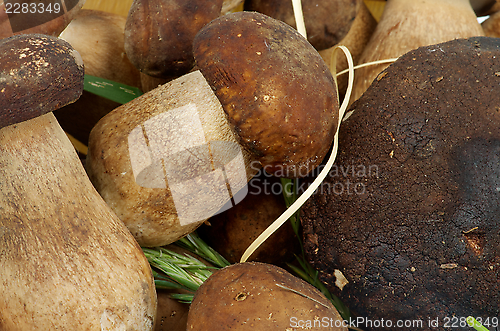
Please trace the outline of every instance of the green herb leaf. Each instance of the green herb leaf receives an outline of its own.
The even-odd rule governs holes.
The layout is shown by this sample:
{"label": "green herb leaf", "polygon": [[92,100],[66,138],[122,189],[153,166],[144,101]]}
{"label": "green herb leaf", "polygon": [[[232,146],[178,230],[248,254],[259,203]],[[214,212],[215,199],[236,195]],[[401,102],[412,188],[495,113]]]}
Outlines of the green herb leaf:
{"label": "green herb leaf", "polygon": [[133,87],[102,78],[97,77],[89,75],[84,75],[84,90],[97,95],[122,104],[126,103],[130,101],[143,94],[141,90],[135,87]]}

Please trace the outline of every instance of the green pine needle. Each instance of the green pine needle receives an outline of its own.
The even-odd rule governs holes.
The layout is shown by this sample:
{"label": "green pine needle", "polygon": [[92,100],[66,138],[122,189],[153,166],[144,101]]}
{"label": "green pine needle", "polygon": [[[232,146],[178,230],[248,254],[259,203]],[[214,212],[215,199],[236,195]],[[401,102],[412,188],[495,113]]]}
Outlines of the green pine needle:
{"label": "green pine needle", "polygon": [[133,87],[102,78],[89,75],[84,75],[84,90],[89,92],[116,102],[122,104],[126,103],[134,99],[143,94],[141,90],[135,87]]}
{"label": "green pine needle", "polygon": [[212,275],[214,268],[206,265],[194,257],[177,253],[162,247],[157,248],[143,248],[144,254],[153,268],[153,275],[155,279],[155,283],[158,288],[169,289],[175,289],[182,290],[194,293],[205,280]]}
{"label": "green pine needle", "polygon": [[205,243],[195,232],[193,232],[175,242],[175,244],[199,256],[209,262],[220,268],[231,265],[223,256],[222,256],[212,248]]}

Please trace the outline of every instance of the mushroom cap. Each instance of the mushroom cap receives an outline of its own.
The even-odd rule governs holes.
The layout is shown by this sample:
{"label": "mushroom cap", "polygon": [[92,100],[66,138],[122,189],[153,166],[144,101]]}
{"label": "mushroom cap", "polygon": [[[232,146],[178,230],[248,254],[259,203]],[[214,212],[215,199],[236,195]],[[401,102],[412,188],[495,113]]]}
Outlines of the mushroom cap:
{"label": "mushroom cap", "polygon": [[495,0],[470,0],[471,5],[477,16],[481,16],[489,14],[489,10],[494,6],[497,1]]}
{"label": "mushroom cap", "polygon": [[[340,42],[347,34],[356,16],[358,9],[362,2],[361,0],[302,0],[302,8],[309,42],[318,50],[326,49],[331,47]],[[292,3],[290,0],[247,0],[244,4],[245,11],[256,11],[284,22],[295,28],[296,24]]]}
{"label": "mushroom cap", "polygon": [[225,15],[213,21],[202,29],[195,38],[193,48],[197,66],[219,99],[231,125],[243,146],[254,154],[267,172],[276,176],[294,178],[303,177],[321,163],[330,147],[335,133],[338,116],[338,99],[335,82],[322,58],[306,39],[288,25],[265,15],[253,12],[238,12]]}
{"label": "mushroom cap", "polygon": [[125,50],[131,62],[142,72],[148,75],[159,78],[183,75],[193,68],[194,62],[192,51],[192,43],[196,34],[202,27],[221,14],[223,0],[206,0],[202,1],[184,0],[160,0],[152,1],[134,0],[128,14],[125,29]]}
{"label": "mushroom cap", "polygon": [[[422,47],[405,54],[378,76],[367,91],[352,107],[353,113],[342,125],[339,134],[339,152],[334,166],[323,183],[322,192],[311,197],[301,209],[301,219],[304,231],[304,245],[308,258],[333,294],[339,294],[346,305],[359,316],[369,316],[373,319],[414,320],[442,319],[447,316],[499,316],[500,270],[500,97],[500,38],[475,37]],[[340,292],[336,285],[335,269],[341,270],[349,282]]]}
{"label": "mushroom cap", "polygon": [[24,35],[18,35],[0,40],[0,128],[37,117],[62,107],[77,100],[82,95],[84,75],[83,62],[78,52],[72,48],[70,44],[63,40],[52,36],[36,34],[28,34]]}

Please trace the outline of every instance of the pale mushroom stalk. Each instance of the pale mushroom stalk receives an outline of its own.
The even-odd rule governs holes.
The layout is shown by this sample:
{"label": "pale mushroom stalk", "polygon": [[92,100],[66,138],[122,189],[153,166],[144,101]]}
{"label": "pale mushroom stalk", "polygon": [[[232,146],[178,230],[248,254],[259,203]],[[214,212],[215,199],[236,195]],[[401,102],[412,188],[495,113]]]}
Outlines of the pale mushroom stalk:
{"label": "pale mushroom stalk", "polygon": [[[332,57],[337,47],[341,45],[345,46],[349,49],[355,65],[357,64],[377,25],[377,22],[370,12],[365,3],[362,1],[357,4],[357,12],[353,22],[348,32],[342,40],[338,44],[326,49],[318,51],[319,53],[329,67],[332,74],[336,74],[348,68],[348,63],[344,54],[338,53],[336,61],[336,67],[332,68]],[[347,76],[337,77],[337,82],[340,94],[344,94],[347,89],[348,81]]]}
{"label": "pale mushroom stalk", "polygon": [[[454,39],[485,35],[468,0],[436,0],[432,1],[420,0],[389,0],[378,24],[358,63],[365,63],[398,57],[411,50],[422,46],[435,44]],[[375,65],[357,70],[354,87],[352,101],[357,100],[366,90],[376,77],[388,65]]]}
{"label": "pale mushroom stalk", "polygon": [[0,250],[0,328],[7,330],[107,330],[113,327],[130,330],[152,330],[156,312],[156,294],[150,267],[142,251],[130,233],[93,188],[71,143],[50,111],[75,101],[83,91],[83,63],[78,53],[67,43],[60,39],[44,35],[21,35],[1,40],[0,45]]}
{"label": "pale mushroom stalk", "polygon": [[[124,49],[124,33],[126,18],[120,15],[94,10],[82,9],[59,37],[70,43],[79,53],[83,59],[86,75],[90,75],[135,87],[141,88],[141,82],[139,70],[129,61]],[[57,119],[65,131],[86,145],[88,141],[88,137],[92,128],[102,117],[121,104],[99,96],[85,90],[79,100],[54,112]]]}

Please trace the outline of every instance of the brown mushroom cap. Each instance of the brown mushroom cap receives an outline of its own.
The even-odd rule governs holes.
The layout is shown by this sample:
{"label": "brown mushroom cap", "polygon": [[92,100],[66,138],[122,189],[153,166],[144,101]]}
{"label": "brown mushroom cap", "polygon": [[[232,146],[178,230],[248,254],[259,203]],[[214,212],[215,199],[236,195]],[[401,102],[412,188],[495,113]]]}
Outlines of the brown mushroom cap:
{"label": "brown mushroom cap", "polygon": [[[357,0],[302,0],[302,8],[309,42],[318,50],[329,48],[340,42],[347,34],[356,16],[357,8],[363,1]],[[247,0],[244,4],[245,11],[256,11],[284,22],[295,28],[296,24],[291,0]]]}
{"label": "brown mushroom cap", "polygon": [[[231,264],[214,272],[197,290],[189,309],[187,325],[187,330],[194,331],[223,331],[236,330],[240,331],[259,330],[296,330],[300,329],[334,331],[347,331],[347,327],[342,325],[340,315],[333,305],[317,288],[279,267],[269,264],[254,262]],[[329,323],[311,327],[292,327],[295,320],[308,321],[328,319]]]}
{"label": "brown mushroom cap", "polygon": [[313,47],[296,31],[287,24],[259,13],[249,12],[238,12],[225,15],[213,21],[198,33],[194,41],[193,50],[198,67],[220,101],[232,127],[239,137],[241,144],[256,155],[266,171],[279,177],[299,177],[304,176],[321,163],[331,145],[336,128],[338,113],[338,100],[335,83],[325,63]]}
{"label": "brown mushroom cap", "polygon": [[82,93],[84,73],[83,62],[78,52],[73,49],[69,43],[58,38],[46,35],[28,34],[26,35],[18,35],[0,40],[0,128],[37,117],[62,107],[77,100]]}
{"label": "brown mushroom cap", "polygon": [[169,78],[187,73],[194,66],[194,60],[192,52],[192,42],[196,34],[202,27],[221,14],[222,0],[206,0],[202,1],[184,0],[158,0],[152,1],[134,0],[128,15],[125,30],[125,50],[131,62],[142,72],[148,75],[159,78]]}
{"label": "brown mushroom cap", "polygon": [[489,10],[494,6],[497,1],[495,0],[470,0],[471,5],[477,16],[480,16],[489,14]]}

